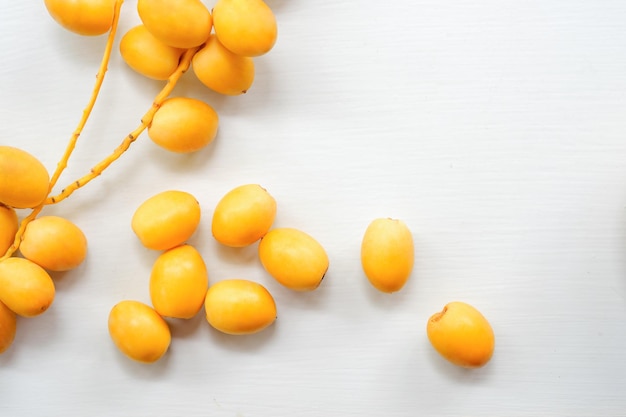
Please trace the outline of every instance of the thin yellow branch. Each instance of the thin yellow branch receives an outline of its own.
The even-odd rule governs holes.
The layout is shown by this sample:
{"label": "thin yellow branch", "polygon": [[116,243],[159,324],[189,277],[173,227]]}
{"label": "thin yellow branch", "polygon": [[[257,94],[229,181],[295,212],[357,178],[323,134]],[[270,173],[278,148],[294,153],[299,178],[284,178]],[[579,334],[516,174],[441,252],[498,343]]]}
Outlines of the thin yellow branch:
{"label": "thin yellow branch", "polygon": [[107,41],[99,69],[96,78],[96,82],[92,91],[91,97],[86,108],[84,110],[78,125],[72,135],[67,146],[63,156],[57,165],[57,167],[51,178],[49,187],[50,193],[56,184],[60,176],[66,167],[69,159],[75,147],[79,137],[83,130],[92,111],[98,96],[106,74],[114,42],[119,20],[121,8],[124,0],[116,0],[114,7],[114,14],[111,28],[108,35]]}
{"label": "thin yellow branch", "polygon": [[109,155],[92,168],[89,173],[65,187],[59,194],[48,198],[44,201],[46,205],[59,203],[68,197],[75,191],[84,186],[92,180],[99,176],[107,168],[120,157],[151,123],[156,112],[171,93],[182,75],[189,69],[192,58],[199,48],[198,46],[187,50],[183,55],[179,64],[176,70],[168,79],[166,84],[154,100],[151,107],[142,118],[139,126],[125,137],[119,146]]}

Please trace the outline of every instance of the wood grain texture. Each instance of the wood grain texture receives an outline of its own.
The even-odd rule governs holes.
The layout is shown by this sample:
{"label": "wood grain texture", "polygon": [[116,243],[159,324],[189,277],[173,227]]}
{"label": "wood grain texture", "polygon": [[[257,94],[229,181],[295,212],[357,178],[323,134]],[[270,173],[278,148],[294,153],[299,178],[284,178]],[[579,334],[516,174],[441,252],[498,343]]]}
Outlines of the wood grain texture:
{"label": "wood grain texture", "polygon": [[[621,0],[526,2],[508,0],[360,2],[267,0],[278,18],[279,39],[273,52],[258,59],[256,83],[244,97],[222,97],[207,91],[189,72],[174,93],[207,100],[220,113],[220,132],[212,146],[194,155],[171,155],[143,137],[102,176],[47,213],[67,216],[84,230],[89,240],[88,260],[75,271],[55,275],[59,295],[43,317],[19,320],[15,344],[0,359],[0,416],[215,416],[219,417],[416,416],[620,416],[626,408],[626,207],[626,28],[626,3]],[[211,330],[201,315],[188,322],[173,322],[173,346],[165,358],[151,367],[130,362],[115,350],[105,328],[109,309],[121,299],[148,301],[148,273],[158,254],[142,248],[129,226],[132,213],[147,197],[170,188],[194,193],[203,208],[203,222],[191,241],[205,257],[211,282],[240,276],[265,284],[277,300],[279,320],[268,330],[252,337],[232,338]],[[28,150],[53,169],[87,101],[105,38],[83,38],[62,31],[47,14],[42,1],[12,3],[0,16],[1,37],[0,96],[3,127],[0,142]],[[326,246],[331,267],[318,292],[297,295],[279,286],[262,270],[254,248],[232,250],[219,247],[210,236],[210,216],[219,198],[234,186],[250,182],[263,184],[278,201],[277,226],[299,227]],[[101,95],[60,186],[82,175],[135,128],[161,85],[133,74],[115,53]],[[473,303],[491,321],[497,337],[494,360],[482,370],[466,371],[443,362],[429,346],[425,333],[426,319],[452,299]],[[377,216],[401,217],[413,230],[416,248],[415,272],[403,292],[388,296],[371,289],[360,268],[358,247],[367,223]],[[135,1],[124,2],[121,32],[138,23]]]}

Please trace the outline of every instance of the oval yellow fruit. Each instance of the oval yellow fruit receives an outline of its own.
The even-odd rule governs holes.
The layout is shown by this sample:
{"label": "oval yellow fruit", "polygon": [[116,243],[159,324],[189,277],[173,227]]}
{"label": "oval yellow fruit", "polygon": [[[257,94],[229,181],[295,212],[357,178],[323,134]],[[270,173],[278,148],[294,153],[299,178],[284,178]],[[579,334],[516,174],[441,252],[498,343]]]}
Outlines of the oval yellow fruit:
{"label": "oval yellow fruit", "polygon": [[292,228],[277,228],[269,231],[260,241],[258,250],[260,260],[265,270],[281,284],[288,288],[299,291],[309,291],[318,288],[329,267],[329,260],[326,252],[320,243],[303,231]]}
{"label": "oval yellow fruit", "polygon": [[114,8],[115,0],[45,0],[46,8],[53,19],[64,28],[79,35],[92,36],[96,36],[108,32],[112,25],[114,16]]}
{"label": "oval yellow fruit", "polygon": [[0,204],[0,256],[4,255],[8,249],[13,244],[19,225],[18,218],[15,209]]}
{"label": "oval yellow fruit", "polygon": [[0,203],[11,207],[20,208],[31,208],[40,204],[47,196],[49,189],[49,176],[48,172],[42,163],[29,153],[20,149],[8,146],[0,146]]}
{"label": "oval yellow fruit", "polygon": [[17,320],[16,319],[16,314],[0,301],[0,354],[6,351],[12,344],[14,340],[16,333]]}
{"label": "oval yellow fruit", "polygon": [[275,320],[277,316],[276,304],[272,296],[266,288],[255,282],[242,279],[231,279],[218,282],[209,288],[206,295],[205,304],[206,319],[212,327],[224,333],[235,335],[239,335],[256,333],[270,326]]}
{"label": "oval yellow fruit", "polygon": [[206,43],[194,56],[192,60],[192,68],[195,75],[205,86],[214,91],[221,94],[233,96],[243,94],[249,90],[253,83],[255,75],[255,67],[252,58],[237,55],[230,51],[221,44],[213,33],[209,38]]}
{"label": "oval yellow fruit", "polygon": [[140,19],[147,29],[159,40],[169,46],[186,49],[201,45],[209,36],[213,26],[211,14],[205,5],[199,0],[138,0],[137,9]]}
{"label": "oval yellow fruit", "polygon": [[192,236],[198,227],[201,216],[200,205],[194,196],[184,191],[168,190],[157,194],[149,198],[138,207],[133,216],[131,222],[132,229],[145,247],[156,250],[166,250],[182,244]]}
{"label": "oval yellow fruit", "polygon": [[263,55],[271,50],[277,40],[277,25],[275,17],[269,6],[261,0],[218,0],[213,9],[213,22],[216,36],[225,47],[235,54],[249,57]]}
{"label": "oval yellow fruit", "polygon": [[33,317],[42,314],[50,307],[55,297],[55,286],[50,276],[44,269],[33,262],[23,258],[13,257],[0,261],[0,301],[17,314],[24,317]]}
{"label": "oval yellow fruit", "polygon": [[430,342],[437,352],[444,358],[454,364],[462,367],[471,368],[483,367],[492,357],[495,346],[495,337],[492,327],[485,317],[475,308],[467,303],[455,301],[447,304],[442,311],[435,314],[430,317],[427,324],[427,335]]}
{"label": "oval yellow fruit", "polygon": [[161,358],[168,350],[171,342],[171,333],[168,325],[162,317],[151,307],[138,301],[124,300],[115,305],[110,312],[108,320],[108,328],[110,336],[118,349],[128,357],[139,362],[152,363]]}
{"label": "oval yellow fruit", "polygon": [[172,152],[183,153],[195,152],[203,148],[213,141],[217,134],[219,118],[214,108],[201,100],[185,97],[173,97],[164,101],[154,116],[153,120],[148,129],[148,134],[152,141],[163,148]]}
{"label": "oval yellow fruit", "polygon": [[212,234],[217,241],[224,245],[232,247],[242,247],[250,245],[262,238],[269,230],[273,223],[276,213],[276,200],[263,188],[257,184],[247,184],[236,187],[224,195],[218,203],[214,211],[212,221]]}
{"label": "oval yellow fruit", "polygon": [[20,247],[20,251],[24,257],[34,262],[45,269],[51,271],[66,271],[77,267],[83,262],[87,254],[87,239],[79,227],[67,219],[57,216],[42,216],[30,222],[27,226]]}
{"label": "oval yellow fruit", "polygon": [[161,80],[167,80],[177,68],[184,49],[172,47],[165,44],[152,35],[144,25],[137,25],[126,32],[120,41],[119,49],[122,57],[129,67],[138,73],[152,79]]}
{"label": "oval yellow fruit", "polygon": [[205,263],[201,255],[192,245],[182,245],[168,250],[160,255],[155,262],[152,269],[149,286],[152,304],[155,310],[162,316],[175,318],[188,319],[196,315],[201,309],[205,300],[208,284],[208,275]]}
{"label": "oval yellow fruit", "polygon": [[361,261],[364,272],[371,284],[377,289],[382,292],[390,293],[398,291],[405,285],[411,274],[414,262],[414,247],[412,235],[406,224],[400,220],[388,218],[379,218],[371,222],[367,228],[362,241],[361,250]]}

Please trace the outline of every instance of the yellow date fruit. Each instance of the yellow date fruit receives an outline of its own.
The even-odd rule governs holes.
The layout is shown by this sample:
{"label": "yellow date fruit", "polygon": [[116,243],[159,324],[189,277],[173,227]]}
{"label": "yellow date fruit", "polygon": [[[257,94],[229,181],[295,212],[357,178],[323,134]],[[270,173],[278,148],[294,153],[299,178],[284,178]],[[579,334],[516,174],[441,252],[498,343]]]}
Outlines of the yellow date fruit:
{"label": "yellow date fruit", "polygon": [[151,307],[141,302],[132,300],[125,300],[118,303],[111,309],[108,320],[108,328],[110,336],[116,346],[123,354],[132,359],[144,363],[154,363],[168,351],[171,341],[171,333],[168,325],[162,317]]}
{"label": "yellow date fruit", "polygon": [[42,216],[32,221],[27,225],[20,248],[22,255],[47,270],[52,271],[67,271],[77,267],[83,262],[87,254],[87,240],[81,229],[71,221],[58,216]]}
{"label": "yellow date fruit", "polygon": [[213,22],[216,36],[225,47],[235,54],[249,57],[263,55],[271,50],[277,40],[277,25],[275,16],[269,6],[263,0],[218,0],[213,9]]}
{"label": "yellow date fruit", "polygon": [[192,60],[192,69],[197,78],[206,86],[210,89],[218,93],[232,96],[246,93],[253,84],[255,73],[254,61],[249,57],[241,56],[237,55],[230,51],[221,44],[213,33],[209,38],[206,43],[194,56]]}
{"label": "yellow date fruit", "polygon": [[49,189],[49,176],[48,172],[42,163],[26,151],[16,148],[8,146],[0,146],[0,203],[15,208],[31,208],[40,204],[47,196]]}
{"label": "yellow date fruit", "polygon": [[92,36],[101,35],[109,31],[112,25],[114,16],[114,8],[115,0],[45,0],[45,5],[52,18],[59,24],[66,29],[79,35]]}
{"label": "yellow date fruit", "polygon": [[14,340],[16,333],[16,314],[0,301],[0,354],[6,351],[12,344]]}
{"label": "yellow date fruit", "polygon": [[129,67],[138,73],[152,79],[159,80],[167,80],[177,68],[184,49],[172,47],[163,43],[152,35],[144,25],[137,25],[126,32],[120,41],[119,49],[122,57]]}
{"label": "yellow date fruit", "polygon": [[42,314],[50,307],[55,297],[55,288],[53,280],[48,273],[44,269],[33,262],[23,258],[13,257],[0,261],[0,301],[17,314],[24,317],[33,317]]}
{"label": "yellow date fruit", "polygon": [[182,245],[166,251],[159,256],[155,262],[152,269],[149,286],[151,299],[153,307],[161,316],[185,319],[190,319],[200,311],[203,305],[208,285],[208,275],[205,263],[201,255],[192,245]]}
{"label": "yellow date fruit", "polygon": [[430,317],[427,324],[427,337],[434,348],[443,358],[456,365],[468,368],[476,368],[484,366],[492,357],[495,345],[495,337],[492,327],[485,317],[474,307],[464,302],[455,301],[445,305],[442,311],[435,314]]}
{"label": "yellow date fruit", "polygon": [[381,292],[391,293],[401,290],[408,280],[411,274],[414,262],[414,247],[412,235],[406,224],[402,220],[387,218],[379,218],[371,222],[367,228],[362,241],[361,250],[361,261],[364,272],[370,283]]}
{"label": "yellow date fruit", "polygon": [[152,122],[148,129],[148,134],[152,141],[163,148],[172,152],[183,153],[195,152],[203,148],[213,141],[217,134],[219,118],[214,108],[201,100],[185,97],[173,97],[164,101],[162,105],[155,114]]}
{"label": "yellow date fruit", "polygon": [[149,198],[138,207],[133,216],[131,222],[132,229],[145,247],[156,250],[166,250],[182,244],[190,238],[196,230],[199,224],[201,216],[200,205],[194,196],[184,191],[169,190],[157,194]]}
{"label": "yellow date fruit", "polygon": [[212,17],[206,6],[199,0],[138,0],[137,9],[140,19],[147,29],[159,40],[169,46],[186,49],[198,46],[205,42],[209,36],[213,26]]}
{"label": "yellow date fruit", "polygon": [[212,221],[212,233],[215,239],[221,244],[232,247],[242,247],[250,245],[262,238],[269,230],[273,224],[277,209],[275,199],[263,188],[257,184],[246,184],[234,188],[224,195],[218,203],[214,211]]}
{"label": "yellow date fruit", "polygon": [[240,335],[256,333],[268,327],[276,320],[277,312],[275,301],[267,289],[258,283],[243,279],[227,279],[210,286],[206,294],[205,305],[206,319],[212,327],[224,333],[235,335]]}
{"label": "yellow date fruit", "polygon": [[271,230],[261,239],[258,250],[260,260],[265,270],[281,284],[288,288],[299,291],[309,291],[318,288],[329,267],[329,260],[326,252],[320,243],[303,231],[292,228],[277,228]]}
{"label": "yellow date fruit", "polygon": [[14,242],[15,236],[19,226],[17,214],[14,209],[0,204],[0,256],[2,256]]}

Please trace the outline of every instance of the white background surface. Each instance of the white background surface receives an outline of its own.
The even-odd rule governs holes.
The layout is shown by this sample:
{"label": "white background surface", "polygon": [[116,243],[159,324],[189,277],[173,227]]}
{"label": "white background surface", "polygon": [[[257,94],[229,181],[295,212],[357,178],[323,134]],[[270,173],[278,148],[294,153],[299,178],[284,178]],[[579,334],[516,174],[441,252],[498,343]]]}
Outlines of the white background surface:
{"label": "white background surface", "polygon": [[[224,97],[209,92],[188,72],[173,94],[205,99],[221,115],[220,135],[210,147],[194,155],[174,155],[160,149],[144,135],[101,177],[45,213],[65,216],[80,226],[89,238],[89,259],[75,271],[55,275],[58,296],[50,310],[38,318],[19,320],[15,343],[0,359],[0,416],[216,416],[220,417],[341,416],[526,416],[530,415],[615,416],[626,414],[626,4],[621,0],[557,0],[399,1],[393,2],[268,0],[279,22],[279,39],[272,53],[257,59],[257,81],[246,96]],[[149,302],[148,276],[157,253],[142,248],[129,226],[135,208],[150,196],[170,188],[194,193],[203,207],[203,222],[191,241],[204,255],[212,282],[237,276],[263,283],[276,297],[280,318],[269,330],[250,337],[228,337],[210,329],[202,314],[188,322],[174,322],[171,350],[158,364],[142,365],[120,355],[109,338],[106,323],[110,308],[123,298]],[[77,123],[91,91],[106,37],[83,38],[62,30],[48,15],[42,1],[7,2],[0,14],[0,72],[1,144],[18,146],[36,155],[52,171]],[[275,225],[298,227],[315,236],[326,248],[332,263],[322,286],[314,293],[295,294],[281,287],[262,271],[254,247],[236,251],[219,247],[210,234],[211,211],[220,197],[235,185],[260,182],[279,202]],[[59,187],[69,184],[115,148],[138,123],[162,84],[130,72],[115,49],[99,101]],[[469,302],[484,312],[496,331],[496,353],[486,368],[470,371],[454,368],[436,355],[425,338],[426,319],[453,299]],[[359,244],[367,223],[381,215],[402,218],[412,229],[416,244],[416,265],[410,281],[401,293],[385,296],[370,288],[360,268]],[[138,22],[136,1],[125,1],[119,34]]]}

